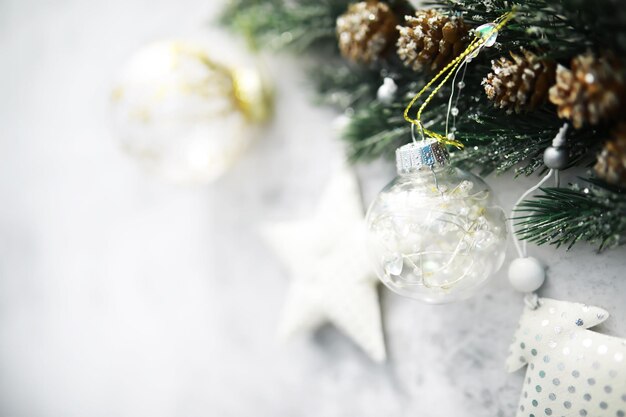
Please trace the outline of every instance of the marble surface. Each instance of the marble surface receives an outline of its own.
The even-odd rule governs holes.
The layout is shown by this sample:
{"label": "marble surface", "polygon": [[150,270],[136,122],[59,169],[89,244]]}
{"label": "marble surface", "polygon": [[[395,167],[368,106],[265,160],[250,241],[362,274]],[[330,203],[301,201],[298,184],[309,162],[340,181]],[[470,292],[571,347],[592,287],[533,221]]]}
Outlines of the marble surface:
{"label": "marble surface", "polygon": [[[278,84],[277,116],[264,139],[258,142],[232,171],[211,186],[179,187],[163,183],[141,172],[118,148],[109,128],[108,99],[114,74],[133,51],[148,41],[195,33],[208,23],[220,4],[212,1],[118,0],[91,2],[75,0],[3,0],[0,4],[0,346],[0,415],[8,417],[273,416],[410,416],[501,417],[513,415],[522,383],[522,373],[505,374],[504,359],[522,307],[521,297],[510,288],[502,271],[477,298],[449,306],[428,306],[380,290],[389,361],[378,366],[330,325],[287,346],[277,342],[276,330],[287,285],[286,270],[259,236],[260,222],[297,219],[311,215],[334,166],[342,161],[342,150],[332,131],[333,112],[311,106],[298,65],[285,56],[266,59]],[[541,295],[603,306],[612,316],[600,331],[626,337],[625,248],[597,255],[584,245],[570,251],[531,247],[530,251],[549,264],[549,280]],[[390,165],[380,163],[357,167],[367,203],[393,175]],[[488,178],[506,209],[535,178],[515,180],[507,177]]]}

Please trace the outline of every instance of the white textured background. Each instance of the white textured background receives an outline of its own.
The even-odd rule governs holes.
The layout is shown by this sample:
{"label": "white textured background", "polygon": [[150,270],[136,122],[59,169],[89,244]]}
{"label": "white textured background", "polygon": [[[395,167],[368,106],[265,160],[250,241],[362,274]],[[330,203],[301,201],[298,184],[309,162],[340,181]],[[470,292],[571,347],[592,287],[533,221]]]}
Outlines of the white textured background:
{"label": "white textured background", "polygon": [[[420,416],[489,417],[512,416],[521,386],[521,374],[505,375],[503,363],[522,303],[501,272],[477,298],[457,305],[427,306],[380,291],[390,360],[384,365],[374,365],[340,333],[330,326],[284,347],[276,343],[275,332],[287,283],[284,269],[258,236],[259,222],[294,219],[311,214],[335,162],[341,161],[341,147],[332,137],[332,112],[311,107],[302,88],[305,82],[295,64],[284,57],[268,60],[278,84],[278,115],[266,138],[257,143],[233,171],[211,186],[184,188],[164,184],[140,172],[118,149],[108,127],[108,96],[114,75],[131,53],[148,41],[199,32],[219,8],[219,1],[111,0],[104,2],[69,0],[1,0],[0,5],[0,415],[5,417],[318,416]],[[550,280],[543,295],[601,305],[613,314],[602,331],[626,337],[626,250],[620,249],[597,256],[585,246],[566,252],[546,248],[530,250],[550,264]],[[359,168],[368,202],[393,173],[382,163]],[[506,177],[489,179],[506,209],[535,178],[514,181]]]}

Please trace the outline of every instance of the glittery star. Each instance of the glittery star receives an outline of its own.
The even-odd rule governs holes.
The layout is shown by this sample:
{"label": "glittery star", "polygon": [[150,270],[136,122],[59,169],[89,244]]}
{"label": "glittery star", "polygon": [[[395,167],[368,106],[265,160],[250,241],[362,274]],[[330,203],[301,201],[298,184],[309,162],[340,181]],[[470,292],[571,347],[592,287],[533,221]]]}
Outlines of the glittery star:
{"label": "glittery star", "polygon": [[608,318],[608,313],[601,308],[577,303],[539,297],[537,309],[526,307],[523,314],[506,362],[507,368],[511,373],[527,365],[525,382],[516,417],[526,417],[531,414],[539,416],[622,416],[626,415],[626,340],[587,329],[602,323]]}

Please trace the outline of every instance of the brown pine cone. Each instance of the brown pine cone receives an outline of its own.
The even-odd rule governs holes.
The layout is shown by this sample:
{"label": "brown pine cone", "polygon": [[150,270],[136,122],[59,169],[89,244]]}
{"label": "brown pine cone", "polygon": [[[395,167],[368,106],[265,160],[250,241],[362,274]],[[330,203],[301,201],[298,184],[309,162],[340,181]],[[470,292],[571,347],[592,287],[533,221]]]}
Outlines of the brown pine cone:
{"label": "brown pine cone", "polygon": [[530,51],[522,50],[522,54],[510,53],[511,59],[503,57],[492,61],[492,70],[482,82],[488,98],[493,101],[495,106],[506,109],[507,113],[529,111],[533,110],[546,100],[550,86],[554,83],[555,75],[555,64],[551,61],[540,59]]}
{"label": "brown pine cone", "polygon": [[405,26],[398,25],[399,37],[397,43],[397,51],[398,55],[405,65],[416,71],[424,69],[435,71],[441,69],[461,53],[469,42],[469,30],[462,18],[446,16],[433,9],[416,11],[415,16],[405,16]]}
{"label": "brown pine cone", "polygon": [[345,13],[337,18],[336,25],[336,31],[338,38],[338,43],[341,54],[348,59],[354,62],[367,64],[378,60],[397,37],[397,32],[395,28],[397,21],[396,17],[390,7],[385,3],[374,0],[370,0],[350,5]]}
{"label": "brown pine cone", "polygon": [[611,119],[618,114],[624,98],[625,90],[621,64],[609,53],[598,57],[589,52],[571,59],[571,69],[558,65],[556,72],[556,84],[549,90],[550,101],[556,105],[559,117],[571,120],[575,128],[579,128],[587,123],[593,125],[597,124],[601,121]]}
{"label": "brown pine cone", "polygon": [[599,177],[610,183],[621,186],[626,186],[626,123],[622,122],[618,126],[613,133],[613,139],[605,143],[598,157],[594,170]]}

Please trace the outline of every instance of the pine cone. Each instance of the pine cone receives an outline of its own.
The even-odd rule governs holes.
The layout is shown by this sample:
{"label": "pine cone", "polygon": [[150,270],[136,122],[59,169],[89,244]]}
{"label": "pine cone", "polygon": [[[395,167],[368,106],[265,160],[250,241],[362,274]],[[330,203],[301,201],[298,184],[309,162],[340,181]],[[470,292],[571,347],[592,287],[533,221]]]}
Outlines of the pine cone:
{"label": "pine cone", "polygon": [[462,18],[448,17],[433,9],[415,12],[415,16],[405,16],[405,26],[398,26],[399,36],[397,43],[397,53],[406,66],[416,71],[425,68],[432,71],[441,69],[462,52],[468,43],[468,35],[469,31]]}
{"label": "pine cone", "polygon": [[626,186],[626,123],[622,122],[616,129],[613,134],[613,139],[605,143],[601,152],[598,157],[594,168],[597,175],[608,182],[614,184],[621,186]]}
{"label": "pine cone", "polygon": [[512,60],[504,57],[492,61],[492,70],[482,82],[488,98],[493,101],[495,106],[506,109],[507,113],[529,111],[533,110],[546,100],[550,86],[554,83],[555,75],[555,65],[552,61],[542,60],[530,51],[522,50],[522,55],[510,52]]}
{"label": "pine cone", "polygon": [[343,56],[355,62],[367,64],[378,60],[389,46],[393,44],[397,36],[395,28],[397,21],[396,17],[389,6],[385,3],[374,0],[370,0],[362,2],[351,4],[346,12],[336,20],[336,31],[338,38],[339,49]]}
{"label": "pine cone", "polygon": [[586,123],[593,125],[597,124],[602,120],[609,120],[618,114],[623,100],[625,91],[621,65],[611,54],[605,54],[597,58],[591,52],[573,58],[569,69],[559,65],[556,71],[556,83],[550,90],[550,101],[556,105],[559,117],[571,120],[575,128],[580,128]]}

